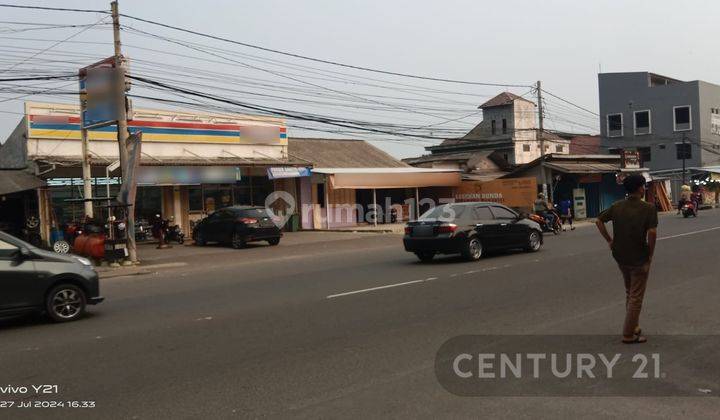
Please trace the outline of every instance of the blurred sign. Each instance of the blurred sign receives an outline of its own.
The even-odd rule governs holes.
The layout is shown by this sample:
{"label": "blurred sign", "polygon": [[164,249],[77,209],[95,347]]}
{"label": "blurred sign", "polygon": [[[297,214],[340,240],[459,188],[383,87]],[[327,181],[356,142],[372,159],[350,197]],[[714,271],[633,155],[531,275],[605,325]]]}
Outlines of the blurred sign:
{"label": "blurred sign", "polygon": [[584,219],[587,217],[586,198],[586,194],[585,189],[581,188],[577,188],[572,190],[573,194],[573,205],[574,217],[577,219]]}
{"label": "blurred sign", "polygon": [[622,168],[632,169],[636,169],[640,168],[640,156],[638,151],[632,151],[624,150],[622,154]]}
{"label": "blurred sign", "polygon": [[114,67],[114,57],[110,57],[92,65],[79,70],[79,80],[81,111],[81,122],[82,128],[86,129],[97,128],[115,124],[117,119],[116,96],[118,71]]}
{"label": "blurred sign", "polygon": [[127,154],[128,158],[123,171],[123,181],[118,196],[117,201],[123,204],[134,205],[136,192],[138,169],[141,156],[141,148],[142,132],[137,132],[130,135],[126,141]]}
{"label": "blurred sign", "polygon": [[310,176],[311,174],[310,169],[305,167],[268,167],[267,170],[268,178],[270,179],[293,178]]}
{"label": "blurred sign", "polygon": [[240,169],[232,166],[142,166],[138,168],[137,177],[137,183],[140,185],[188,185],[211,184],[234,184],[239,178]]}
{"label": "blurred sign", "polygon": [[510,207],[519,208],[531,208],[537,195],[537,180],[533,177],[522,178],[500,179],[485,182],[475,181],[463,181],[459,187],[457,187],[454,196],[455,200],[460,202],[467,201],[496,202]]}
{"label": "blurred sign", "polygon": [[720,114],[712,113],[711,116],[711,134],[713,134],[720,135]]}

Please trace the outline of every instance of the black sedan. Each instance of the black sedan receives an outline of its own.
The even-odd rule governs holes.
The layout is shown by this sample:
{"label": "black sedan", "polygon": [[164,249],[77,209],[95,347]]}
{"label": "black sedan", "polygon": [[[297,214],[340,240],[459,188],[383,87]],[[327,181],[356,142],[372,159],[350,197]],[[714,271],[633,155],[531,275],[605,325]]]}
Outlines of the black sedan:
{"label": "black sedan", "polygon": [[468,260],[479,260],[487,250],[523,249],[532,252],[540,250],[543,242],[541,227],[536,223],[520,215],[511,209],[500,204],[485,202],[467,202],[441,205],[426,212],[416,221],[409,222],[405,228],[404,245],[406,251],[414,253],[422,261],[429,261],[437,254],[460,254]]}
{"label": "black sedan", "polygon": [[217,210],[209,216],[198,223],[193,230],[193,238],[196,245],[202,246],[210,242],[216,242],[230,245],[235,248],[243,248],[248,242],[261,241],[266,241],[271,245],[278,245],[283,234],[264,207],[242,206],[232,206]]}
{"label": "black sedan", "polygon": [[81,257],[70,255],[64,255],[42,250],[0,231],[0,318],[32,312],[44,312],[53,320],[59,322],[73,321],[79,318],[85,313],[86,305],[101,303],[103,299],[99,293],[98,275],[93,268],[90,261]]}

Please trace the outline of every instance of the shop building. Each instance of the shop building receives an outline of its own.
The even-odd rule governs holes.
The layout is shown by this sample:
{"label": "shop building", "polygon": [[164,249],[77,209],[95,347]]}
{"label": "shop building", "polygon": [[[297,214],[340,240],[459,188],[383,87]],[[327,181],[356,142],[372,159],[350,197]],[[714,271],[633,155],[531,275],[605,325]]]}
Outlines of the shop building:
{"label": "shop building", "polygon": [[[517,178],[532,177],[536,178],[538,186],[547,181],[549,200],[557,204],[561,200],[572,199],[576,218],[596,217],[601,211],[607,208],[616,201],[623,198],[625,194],[623,187],[618,182],[618,174],[623,173],[622,157],[617,155],[560,155],[550,154],[539,158],[527,164],[504,176],[503,178]],[[642,168],[631,170],[643,172]]]}
{"label": "shop building", "polygon": [[[265,203],[274,192],[286,192],[281,198],[292,203],[280,204],[280,211],[291,212],[286,229],[325,229],[391,221],[383,214],[395,208],[401,222],[417,215],[424,198],[435,203],[452,195],[452,188],[460,183],[459,170],[412,167],[361,140],[288,138],[284,120],[279,118],[146,109],[135,109],[128,130],[142,132],[142,153],[137,177],[136,220],[151,219],[157,214],[164,218],[172,218],[187,235],[196,221],[222,207],[233,205],[253,205],[277,207],[278,203]],[[39,235],[47,244],[52,229],[84,218],[82,167],[83,157],[78,107],[73,105],[29,102],[25,106],[25,116],[0,149],[0,154],[19,167],[26,167],[28,175],[37,179],[38,183],[31,186],[34,199],[30,206],[36,209]],[[88,149],[93,197],[114,197],[119,189],[118,151],[115,126],[88,131]],[[102,202],[95,202],[94,215],[99,219],[106,217]]]}
{"label": "shop building", "polygon": [[[304,168],[310,163],[289,157],[285,121],[279,118],[141,109],[136,109],[129,124],[130,132],[142,131],[142,154],[138,177],[138,188],[135,213],[137,218],[150,218],[156,214],[173,219],[185,232],[189,232],[193,222],[220,207],[236,204],[249,205],[265,205],[265,198],[275,190],[285,190],[294,197],[296,192],[295,181],[270,179],[268,168]],[[47,241],[51,227],[83,218],[83,203],[67,200],[82,197],[82,149],[78,107],[71,104],[29,103],[25,104],[25,116],[2,147],[0,152],[27,166],[48,184],[38,190],[38,209],[42,238]],[[93,197],[115,196],[119,186],[118,171],[109,171],[118,158],[118,149],[115,126],[88,131]],[[102,213],[98,207],[94,214],[99,217]]]}
{"label": "shop building", "polygon": [[430,205],[452,197],[452,189],[461,183],[460,171],[456,169],[418,168],[407,165],[363,140],[291,138],[289,142],[289,157],[312,163],[312,176],[299,178],[299,204],[302,229],[328,229],[349,227],[361,224],[375,224],[392,222],[391,211],[395,209],[396,221],[401,222],[415,217]]}

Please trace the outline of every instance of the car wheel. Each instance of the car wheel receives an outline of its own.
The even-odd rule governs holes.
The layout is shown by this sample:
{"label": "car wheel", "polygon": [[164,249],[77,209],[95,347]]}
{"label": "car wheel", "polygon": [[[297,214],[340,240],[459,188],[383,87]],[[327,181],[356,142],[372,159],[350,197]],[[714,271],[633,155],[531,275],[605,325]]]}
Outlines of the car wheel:
{"label": "car wheel", "polygon": [[206,241],[202,232],[197,232],[195,235],[195,241],[194,239],[195,245],[202,246],[206,245]]}
{"label": "car wheel", "polygon": [[472,261],[478,260],[482,257],[483,249],[481,242],[477,237],[471,237],[466,243],[462,251],[462,256],[466,259]]}
{"label": "car wheel", "polygon": [[85,313],[86,303],[86,296],[82,289],[72,284],[61,284],[53,288],[48,294],[46,300],[46,310],[49,317],[56,322],[64,322],[73,321],[79,318]]}
{"label": "car wheel", "polygon": [[431,261],[434,257],[435,256],[435,252],[430,251],[426,251],[424,252],[416,252],[415,254],[420,261],[423,262],[427,262]]}
{"label": "car wheel", "polygon": [[278,245],[280,242],[280,238],[272,238],[274,239],[269,239],[267,242],[270,244],[268,245],[274,246]]}
{"label": "car wheel", "polygon": [[246,243],[245,239],[239,233],[235,232],[232,236],[231,245],[233,248],[238,249],[245,247]]}
{"label": "car wheel", "polygon": [[541,233],[536,230],[531,230],[529,234],[528,240],[528,244],[526,250],[530,252],[535,252],[541,249],[542,244],[541,237]]}

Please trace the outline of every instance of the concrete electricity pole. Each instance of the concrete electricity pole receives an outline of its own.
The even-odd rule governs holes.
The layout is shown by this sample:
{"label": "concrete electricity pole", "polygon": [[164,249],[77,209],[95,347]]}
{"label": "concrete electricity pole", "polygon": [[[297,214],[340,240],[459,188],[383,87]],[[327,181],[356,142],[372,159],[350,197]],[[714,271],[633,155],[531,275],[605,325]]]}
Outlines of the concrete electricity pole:
{"label": "concrete electricity pole", "polygon": [[[125,71],[121,49],[119,16],[118,5],[118,1],[111,1],[111,11],[113,23],[114,53],[117,76],[116,85],[117,133],[122,182],[128,182],[126,176],[128,157],[127,147],[126,143],[129,135],[127,125],[127,108],[125,92]],[[136,244],[134,234],[134,205],[127,208],[127,243],[128,255],[131,262],[137,262],[137,255]]]}
{"label": "concrete electricity pole", "polygon": [[537,92],[538,112],[538,128],[539,126],[538,135],[540,141],[541,156],[545,156],[545,148],[543,130],[544,132],[544,115],[541,84],[541,81],[537,81],[536,88]]}
{"label": "concrete electricity pole", "polygon": [[686,148],[686,134],[683,134],[682,141],[682,185],[686,185],[686,159],[688,154]]}
{"label": "concrete electricity pole", "polygon": [[[538,108],[538,122],[537,141],[538,139],[541,152],[541,157],[545,157],[544,119],[544,114],[542,94],[541,81],[538,80],[536,85]],[[546,170],[544,164],[544,158],[541,162],[542,180],[542,191],[547,200],[548,194],[548,184]]]}
{"label": "concrete electricity pole", "polygon": [[[82,169],[83,185],[84,209],[84,213],[86,217],[90,218],[94,217],[93,208],[93,203],[90,199],[93,197],[91,179],[92,178],[91,171],[89,149],[88,130],[83,128],[82,127],[82,120],[81,122],[81,133],[82,155]],[[81,102],[85,100],[82,97]],[[81,104],[81,110],[83,107]]]}

